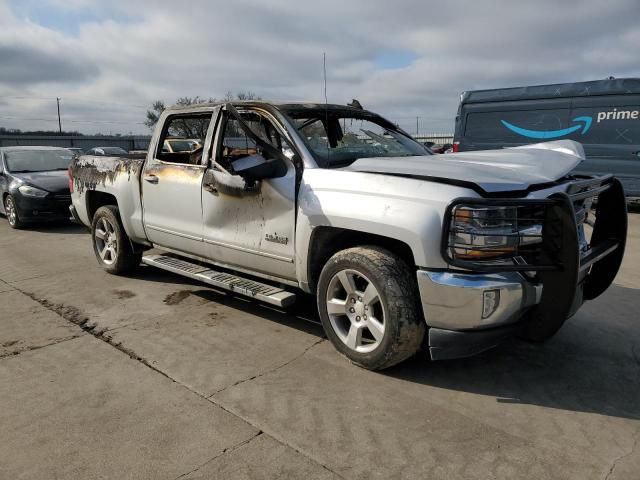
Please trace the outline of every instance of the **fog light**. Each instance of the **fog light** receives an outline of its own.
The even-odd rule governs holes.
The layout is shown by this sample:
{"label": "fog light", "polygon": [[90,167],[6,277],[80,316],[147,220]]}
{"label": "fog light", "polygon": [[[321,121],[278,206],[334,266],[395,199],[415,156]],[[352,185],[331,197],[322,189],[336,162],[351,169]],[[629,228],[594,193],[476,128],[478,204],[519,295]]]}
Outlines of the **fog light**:
{"label": "fog light", "polygon": [[500,302],[500,290],[487,290],[483,292],[483,306],[482,319],[486,319],[492,315],[498,307]]}

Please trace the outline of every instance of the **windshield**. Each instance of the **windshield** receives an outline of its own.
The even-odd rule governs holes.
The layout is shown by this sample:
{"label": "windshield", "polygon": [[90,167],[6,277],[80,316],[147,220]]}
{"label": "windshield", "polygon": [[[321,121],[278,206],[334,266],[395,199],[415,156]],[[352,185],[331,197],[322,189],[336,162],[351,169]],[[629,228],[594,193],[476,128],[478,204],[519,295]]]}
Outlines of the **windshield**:
{"label": "windshield", "polygon": [[348,165],[361,158],[376,157],[391,157],[422,156],[430,154],[425,147],[384,119],[368,112],[356,113],[349,111],[323,110],[319,109],[312,112],[302,110],[288,113],[316,160],[319,166],[326,168],[342,167]]}
{"label": "windshield", "polygon": [[9,172],[17,173],[24,172],[35,172],[59,170],[66,170],[69,166],[73,157],[73,153],[65,149],[55,150],[30,150],[7,152],[5,154],[6,165]]}

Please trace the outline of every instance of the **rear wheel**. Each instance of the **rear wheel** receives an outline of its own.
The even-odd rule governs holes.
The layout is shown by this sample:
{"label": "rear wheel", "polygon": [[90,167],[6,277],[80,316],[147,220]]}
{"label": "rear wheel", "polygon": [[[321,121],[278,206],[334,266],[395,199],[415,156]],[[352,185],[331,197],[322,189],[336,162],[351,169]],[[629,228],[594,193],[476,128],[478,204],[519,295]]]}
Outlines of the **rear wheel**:
{"label": "rear wheel", "polygon": [[98,261],[103,268],[108,272],[114,274],[124,274],[132,271],[139,266],[141,259],[142,253],[134,251],[130,241],[121,223],[118,208],[110,205],[101,207],[97,210],[93,218],[91,232],[94,250]]}
{"label": "rear wheel", "polygon": [[24,224],[19,217],[17,206],[14,197],[11,195],[7,195],[4,202],[4,208],[7,219],[10,226],[15,229],[20,229],[24,227]]}
{"label": "rear wheel", "polygon": [[427,328],[420,314],[416,281],[410,269],[403,260],[391,252],[381,248],[372,246],[347,249],[337,253],[328,261],[321,273],[318,286],[318,307],[324,330],[336,349],[345,355],[354,363],[367,369],[378,370],[390,367],[414,355],[420,347]]}

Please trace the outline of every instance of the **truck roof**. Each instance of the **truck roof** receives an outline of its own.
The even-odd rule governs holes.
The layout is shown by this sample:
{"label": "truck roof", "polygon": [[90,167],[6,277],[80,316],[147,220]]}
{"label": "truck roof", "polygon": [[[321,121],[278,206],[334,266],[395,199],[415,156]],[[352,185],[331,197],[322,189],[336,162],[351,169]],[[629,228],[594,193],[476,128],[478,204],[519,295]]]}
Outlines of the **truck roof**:
{"label": "truck roof", "polygon": [[494,89],[467,91],[462,94],[461,103],[480,103],[501,101],[532,100],[549,98],[582,97],[597,95],[632,94],[640,94],[640,78],[619,78],[580,82],[553,84]]}
{"label": "truck roof", "polygon": [[265,109],[274,108],[283,112],[298,110],[325,110],[333,111],[364,112],[370,114],[374,113],[347,105],[333,104],[327,104],[319,102],[280,102],[260,100],[248,100],[246,101],[216,102],[195,104],[186,106],[176,105],[167,108],[167,110],[187,111],[210,107],[214,107],[230,103],[235,107],[249,106],[267,108]]}

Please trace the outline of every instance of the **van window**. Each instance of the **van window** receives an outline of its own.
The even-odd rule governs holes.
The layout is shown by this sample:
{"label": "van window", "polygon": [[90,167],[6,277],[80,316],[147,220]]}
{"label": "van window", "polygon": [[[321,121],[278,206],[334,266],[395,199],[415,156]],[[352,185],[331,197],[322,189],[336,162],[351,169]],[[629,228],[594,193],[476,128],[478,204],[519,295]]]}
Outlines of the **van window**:
{"label": "van window", "polygon": [[572,118],[580,117],[582,116],[591,118],[591,125],[588,131],[584,135],[576,134],[566,137],[587,144],[614,144],[631,145],[640,144],[640,105],[630,106],[622,106],[618,105],[609,107],[604,106],[575,108],[572,111]]}
{"label": "van window", "polygon": [[570,114],[570,109],[546,109],[542,110],[526,110],[483,112],[471,112],[467,117],[464,136],[470,141],[488,142],[527,143],[534,141],[546,141],[542,139],[534,139],[516,132],[517,128],[538,132],[553,131],[566,128]]}

